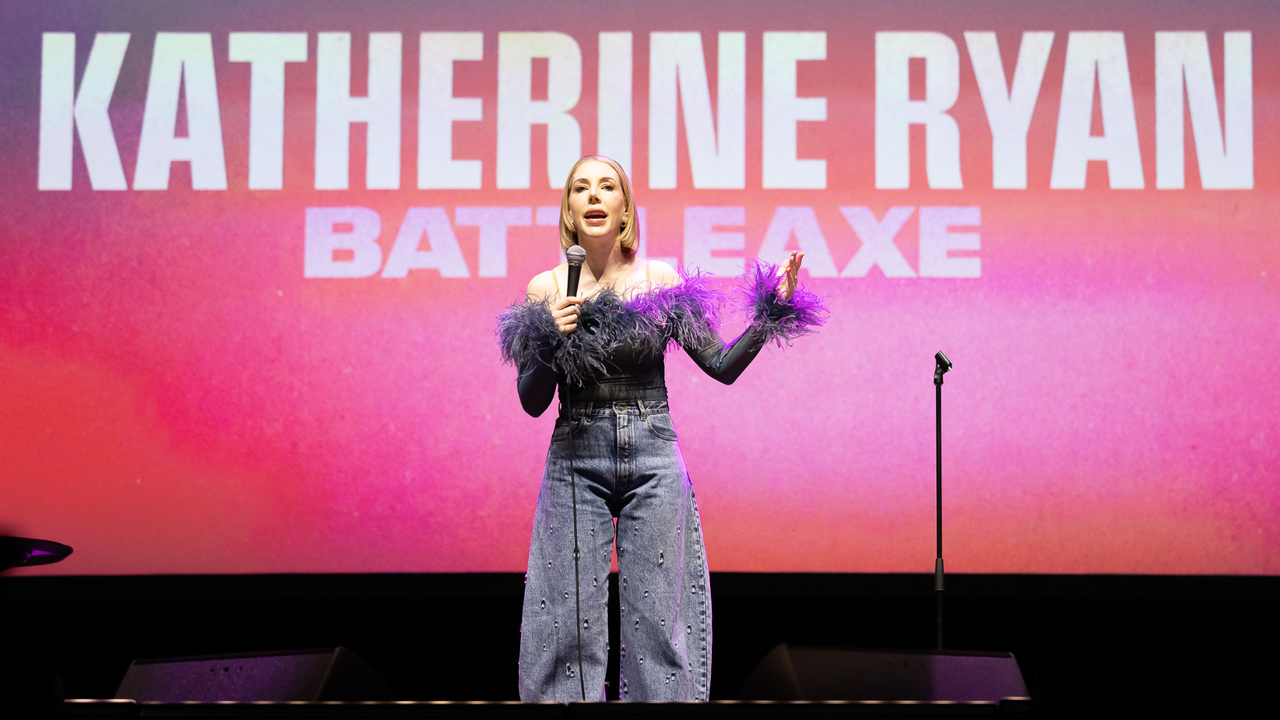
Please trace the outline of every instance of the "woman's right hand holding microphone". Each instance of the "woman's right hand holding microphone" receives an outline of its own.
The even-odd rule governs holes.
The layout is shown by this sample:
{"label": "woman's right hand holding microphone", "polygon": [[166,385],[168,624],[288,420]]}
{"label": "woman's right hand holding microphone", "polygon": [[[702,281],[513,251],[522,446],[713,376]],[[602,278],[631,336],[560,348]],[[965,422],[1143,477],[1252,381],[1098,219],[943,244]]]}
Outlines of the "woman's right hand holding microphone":
{"label": "woman's right hand holding microphone", "polygon": [[576,329],[582,299],[577,297],[564,297],[552,304],[550,310],[558,329],[565,335],[569,334]]}

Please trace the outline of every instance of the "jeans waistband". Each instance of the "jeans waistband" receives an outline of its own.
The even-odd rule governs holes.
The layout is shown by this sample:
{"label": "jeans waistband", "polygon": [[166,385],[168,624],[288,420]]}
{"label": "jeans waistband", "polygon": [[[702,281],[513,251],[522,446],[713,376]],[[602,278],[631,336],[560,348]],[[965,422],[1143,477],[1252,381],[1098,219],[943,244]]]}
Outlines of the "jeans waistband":
{"label": "jeans waistband", "polygon": [[638,414],[642,419],[645,415],[668,413],[668,407],[667,400],[596,401],[574,401],[568,408],[562,401],[559,405],[559,410],[558,414],[561,419],[570,419],[574,417],[601,415],[609,413],[622,414]]}
{"label": "jeans waistband", "polygon": [[567,395],[575,404],[581,401],[594,401],[598,404],[606,404],[614,402],[657,401],[668,400],[667,389],[660,380],[658,384],[639,384],[627,382],[591,384],[579,387],[567,387],[562,384],[557,390],[562,402]]}

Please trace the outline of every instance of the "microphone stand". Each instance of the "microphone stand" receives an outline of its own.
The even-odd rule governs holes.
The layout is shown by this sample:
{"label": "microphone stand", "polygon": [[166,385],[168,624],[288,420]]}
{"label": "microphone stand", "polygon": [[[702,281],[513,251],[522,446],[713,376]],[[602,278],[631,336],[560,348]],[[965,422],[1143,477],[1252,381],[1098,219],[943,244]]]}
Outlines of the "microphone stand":
{"label": "microphone stand", "polygon": [[[574,466],[574,453],[573,442],[576,431],[573,425],[571,384],[567,379],[564,386],[566,410],[568,417],[569,428],[568,447],[571,488],[574,547],[573,549],[575,584],[575,617],[576,621],[578,672],[582,701],[586,702],[585,691],[585,674],[583,670],[582,647],[582,621],[581,617],[579,543],[576,497],[576,474]],[[566,297],[577,297],[580,278],[581,267],[585,259],[585,250],[576,244],[565,251],[568,260]],[[583,428],[587,422],[584,416]]]}
{"label": "microphone stand", "polygon": [[935,566],[936,630],[936,643],[938,651],[943,649],[943,608],[944,574],[942,543],[942,395],[943,375],[952,368],[952,363],[944,353],[940,351],[935,354],[935,365],[934,382],[936,393],[936,532],[937,554]]}

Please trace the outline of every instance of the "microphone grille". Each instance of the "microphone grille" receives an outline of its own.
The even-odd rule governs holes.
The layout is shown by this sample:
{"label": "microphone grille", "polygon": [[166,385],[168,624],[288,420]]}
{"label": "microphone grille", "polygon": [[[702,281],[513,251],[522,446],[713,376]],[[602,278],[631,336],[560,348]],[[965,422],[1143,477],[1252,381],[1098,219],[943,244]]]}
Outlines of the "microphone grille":
{"label": "microphone grille", "polygon": [[575,245],[569,248],[566,252],[568,264],[572,266],[581,266],[585,259],[586,254],[584,249],[581,246]]}

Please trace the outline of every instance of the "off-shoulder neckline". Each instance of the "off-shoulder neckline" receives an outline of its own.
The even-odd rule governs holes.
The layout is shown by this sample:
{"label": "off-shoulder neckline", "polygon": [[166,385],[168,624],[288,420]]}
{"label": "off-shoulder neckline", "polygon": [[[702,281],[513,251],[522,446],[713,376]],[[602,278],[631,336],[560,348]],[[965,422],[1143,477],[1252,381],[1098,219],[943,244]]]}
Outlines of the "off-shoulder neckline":
{"label": "off-shoulder neckline", "polygon": [[[624,292],[619,292],[613,287],[603,287],[583,299],[584,302],[596,299],[602,292],[610,292],[620,298],[624,304],[648,295],[670,288],[683,286],[691,278],[701,277],[698,273],[686,274],[680,270],[676,270],[678,282],[671,284],[654,284],[653,277],[649,273],[650,260],[644,260],[645,280],[636,283]],[[548,301],[553,301],[559,297],[565,297],[559,281],[558,269],[562,269],[558,266],[549,271],[552,276],[552,282],[556,284],[556,295],[549,297]],[[642,291],[637,292],[637,288],[649,286]]]}
{"label": "off-shoulder neckline", "polygon": [[[688,275],[682,272],[679,276],[679,282],[669,285],[653,285],[651,280],[647,280],[643,283],[637,283],[626,296],[611,287],[601,288],[591,295],[583,298],[583,304],[591,303],[595,304],[604,296],[615,296],[623,306],[629,306],[648,299],[662,292],[685,289],[691,281],[697,281],[704,278],[704,276],[694,274]],[[633,291],[647,283],[652,286],[638,293]]]}

